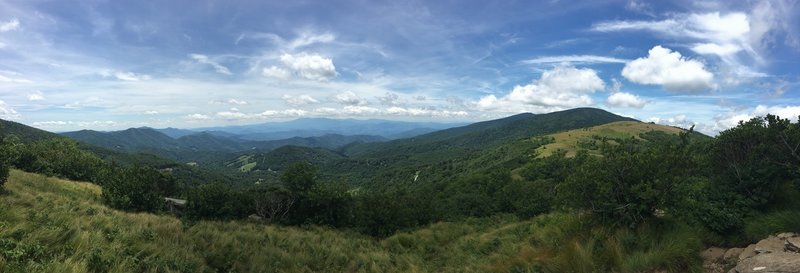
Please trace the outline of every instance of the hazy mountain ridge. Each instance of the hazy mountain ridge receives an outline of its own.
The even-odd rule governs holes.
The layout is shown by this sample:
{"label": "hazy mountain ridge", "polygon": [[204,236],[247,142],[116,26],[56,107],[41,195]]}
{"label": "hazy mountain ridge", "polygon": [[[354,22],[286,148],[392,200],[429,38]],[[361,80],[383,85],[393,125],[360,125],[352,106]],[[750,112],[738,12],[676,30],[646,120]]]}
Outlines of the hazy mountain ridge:
{"label": "hazy mountain ridge", "polygon": [[313,137],[294,137],[286,139],[266,141],[259,141],[245,140],[235,137],[226,137],[211,131],[194,133],[176,138],[171,137],[155,129],[146,128],[132,128],[120,131],[106,132],[101,132],[89,130],[62,133],[61,135],[66,136],[78,141],[105,148],[131,152],[142,151],[163,151],[158,154],[167,155],[175,153],[198,152],[218,152],[227,153],[245,151],[253,149],[269,150],[288,145],[292,145],[335,149],[354,142],[365,142],[386,141],[387,139],[379,136],[359,135],[348,136],[333,134],[329,134]]}
{"label": "hazy mountain ridge", "polygon": [[254,140],[271,140],[291,138],[296,136],[303,137],[321,136],[328,134],[353,135],[376,135],[391,139],[399,137],[415,136],[414,132],[426,133],[430,131],[422,129],[438,130],[466,125],[467,123],[410,122],[375,119],[362,120],[352,119],[306,118],[291,121],[229,126],[209,127],[190,129],[194,131],[215,131],[231,133],[243,139]]}

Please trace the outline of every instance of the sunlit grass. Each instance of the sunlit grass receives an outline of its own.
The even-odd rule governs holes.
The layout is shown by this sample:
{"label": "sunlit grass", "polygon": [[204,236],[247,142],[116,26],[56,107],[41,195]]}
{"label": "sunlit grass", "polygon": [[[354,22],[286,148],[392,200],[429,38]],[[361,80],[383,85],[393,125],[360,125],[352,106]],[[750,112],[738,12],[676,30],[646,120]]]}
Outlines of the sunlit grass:
{"label": "sunlit grass", "polygon": [[[572,130],[545,136],[554,138],[553,143],[547,144],[537,149],[538,156],[543,157],[550,156],[555,152],[561,150],[566,152],[566,156],[570,157],[575,156],[579,148],[581,142],[592,141],[594,137],[614,139],[626,139],[633,138],[640,139],[639,134],[651,131],[660,131],[671,134],[679,134],[682,130],[678,128],[668,126],[646,123],[635,121],[619,121],[591,127]],[[590,149],[590,153],[599,153]]]}

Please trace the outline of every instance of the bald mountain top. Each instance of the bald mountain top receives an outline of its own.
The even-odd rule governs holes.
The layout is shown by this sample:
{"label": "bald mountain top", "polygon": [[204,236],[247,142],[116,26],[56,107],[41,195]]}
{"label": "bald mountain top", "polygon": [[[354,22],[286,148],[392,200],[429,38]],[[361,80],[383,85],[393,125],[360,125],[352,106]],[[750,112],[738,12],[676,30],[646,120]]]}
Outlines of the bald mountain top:
{"label": "bald mountain top", "polygon": [[672,135],[676,135],[686,130],[680,128],[636,121],[619,121],[591,127],[570,130],[545,136],[550,138],[552,142],[536,149],[540,157],[548,156],[559,150],[564,151],[568,157],[575,156],[576,152],[580,150],[588,150],[590,154],[599,154],[598,148],[600,143],[604,140],[625,139],[643,139],[642,134],[658,132],[664,133]]}

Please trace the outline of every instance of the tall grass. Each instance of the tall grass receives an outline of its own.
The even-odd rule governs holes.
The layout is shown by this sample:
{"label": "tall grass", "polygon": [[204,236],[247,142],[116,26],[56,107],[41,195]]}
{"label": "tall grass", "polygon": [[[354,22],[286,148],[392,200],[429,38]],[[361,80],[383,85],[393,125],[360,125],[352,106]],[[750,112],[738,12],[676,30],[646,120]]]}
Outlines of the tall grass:
{"label": "tall grass", "polygon": [[594,224],[588,217],[573,213],[553,213],[522,221],[510,215],[470,219],[452,223],[439,223],[411,232],[400,233],[382,240],[352,232],[316,227],[301,228],[266,225],[241,221],[201,221],[189,224],[170,216],[141,213],[127,213],[107,208],[100,201],[101,189],[93,184],[63,180],[12,170],[6,193],[0,196],[0,272],[637,272],[661,269],[676,272],[698,271],[699,239],[685,226],[667,221],[646,226],[634,231],[605,229]]}

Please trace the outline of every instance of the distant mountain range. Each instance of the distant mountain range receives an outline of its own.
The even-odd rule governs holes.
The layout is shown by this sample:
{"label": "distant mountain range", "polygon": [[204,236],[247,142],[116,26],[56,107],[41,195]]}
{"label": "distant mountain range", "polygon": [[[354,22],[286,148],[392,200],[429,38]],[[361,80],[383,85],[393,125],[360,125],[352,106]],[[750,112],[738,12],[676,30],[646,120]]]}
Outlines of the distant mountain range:
{"label": "distant mountain range", "polygon": [[[503,118],[446,129],[402,139],[380,142],[351,144],[341,148],[337,154],[331,154],[319,149],[304,147],[285,148],[268,151],[253,151],[248,153],[249,164],[256,163],[250,170],[268,170],[279,171],[290,163],[298,161],[307,161],[319,167],[323,175],[329,173],[332,179],[344,179],[369,184],[391,184],[395,182],[407,181],[419,172],[421,180],[448,179],[483,169],[488,169],[500,166],[513,169],[538,147],[526,140],[533,137],[616,122],[627,121],[642,123],[633,119],[616,115],[601,109],[589,108],[577,108],[563,111],[544,114],[523,113]],[[232,164],[234,168],[242,167]],[[437,177],[429,177],[435,173]]]}
{"label": "distant mountain range", "polygon": [[406,122],[381,120],[333,119],[318,118],[314,119],[300,119],[292,121],[248,125],[184,129],[172,128],[156,129],[145,127],[107,132],[88,130],[60,133],[62,135],[90,145],[119,151],[138,152],[147,152],[179,159],[181,154],[201,152],[217,152],[228,153],[252,150],[270,150],[289,145],[334,150],[356,143],[364,143],[381,142],[403,137],[410,137],[460,125],[454,123]]}
{"label": "distant mountain range", "polygon": [[[152,154],[185,163],[194,161],[207,169],[236,176],[243,183],[257,179],[277,179],[276,173],[296,161],[309,161],[320,169],[320,175],[332,179],[339,179],[361,184],[391,184],[396,182],[445,180],[482,170],[514,170],[533,156],[560,149],[574,153],[579,148],[577,143],[583,143],[597,136],[616,136],[635,137],[648,131],[659,131],[673,134],[680,130],[670,127],[643,123],[596,108],[577,108],[563,111],[544,114],[523,113],[499,119],[439,130],[430,127],[456,126],[449,124],[391,122],[376,120],[347,120],[307,119],[290,122],[255,125],[205,128],[191,130],[170,128],[163,129],[135,128],[111,132],[83,130],[58,135],[12,122],[0,121],[0,136],[12,134],[25,141],[65,136],[83,143],[95,153],[121,161],[135,161],[143,158],[153,162],[161,162],[160,158],[148,158],[140,154]],[[545,135],[560,136],[553,144],[543,148],[534,138]],[[274,136],[284,133],[287,138],[272,140],[251,140],[260,134]],[[409,137],[391,140],[383,135],[403,135]],[[330,131],[351,133],[351,135],[325,133]],[[323,135],[298,136],[298,132]],[[360,136],[354,133],[369,133]]]}
{"label": "distant mountain range", "polygon": [[284,122],[277,122],[247,125],[199,128],[188,130],[169,128],[160,130],[166,134],[175,137],[187,135],[191,131],[206,131],[215,134],[229,134],[245,140],[273,140],[297,137],[314,137],[328,134],[349,135],[375,135],[390,139],[406,138],[439,130],[466,125],[467,123],[406,122],[375,119],[362,120],[352,119],[305,118]]}
{"label": "distant mountain range", "polygon": [[[337,149],[343,146],[356,142],[362,143],[371,142],[387,141],[388,139],[379,136],[361,135],[353,135],[347,136],[335,134],[329,134],[311,137],[294,137],[286,139],[263,141],[257,141],[241,139],[237,135],[227,136],[210,132],[195,132],[191,134],[184,134],[180,137],[174,138],[159,130],[143,127],[109,132],[102,132],[90,130],[85,130],[62,133],[61,135],[71,138],[77,141],[96,146],[119,151],[136,152],[148,152],[173,158],[182,157],[177,155],[198,152],[218,152],[227,153],[244,151],[256,149],[261,150],[271,150],[282,146],[291,145],[307,147],[316,147],[330,149]],[[176,130],[172,129],[173,136],[181,135]]]}

